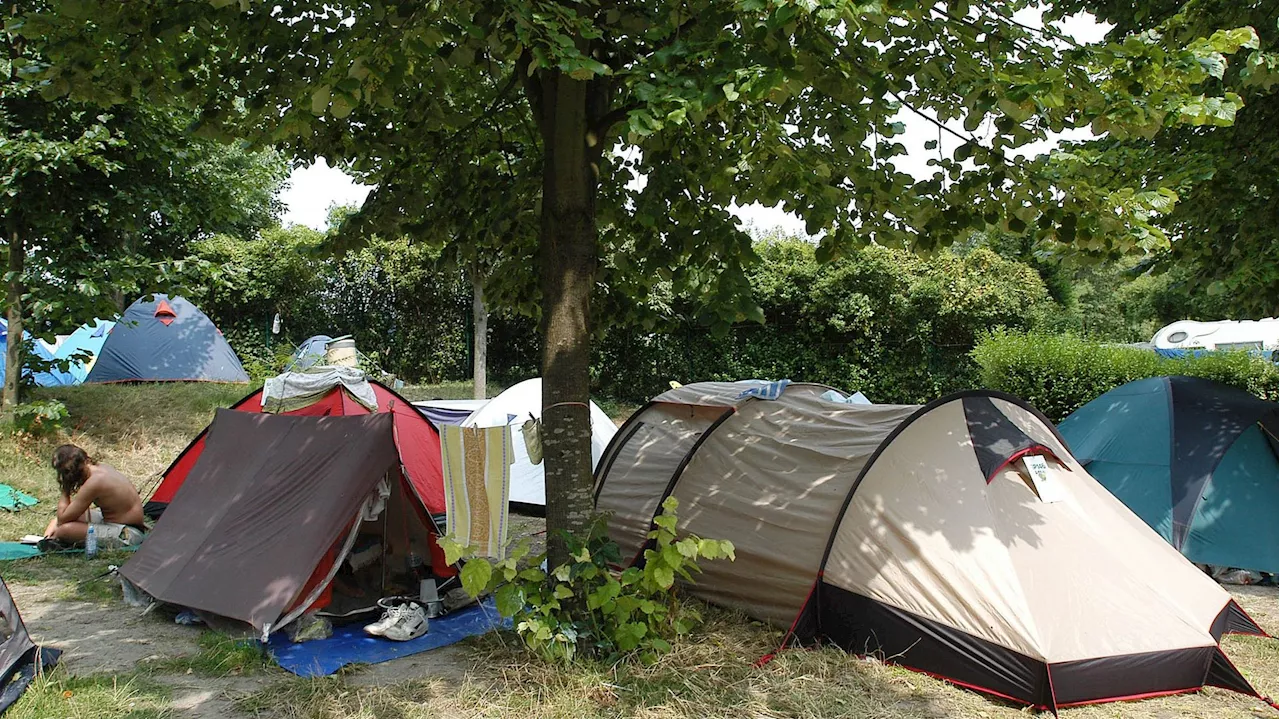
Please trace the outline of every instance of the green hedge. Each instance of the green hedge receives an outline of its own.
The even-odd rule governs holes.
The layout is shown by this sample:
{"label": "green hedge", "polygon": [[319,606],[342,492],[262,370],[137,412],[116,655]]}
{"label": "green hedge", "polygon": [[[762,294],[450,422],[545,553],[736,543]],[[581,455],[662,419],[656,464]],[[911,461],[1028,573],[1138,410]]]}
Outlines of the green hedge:
{"label": "green hedge", "polygon": [[982,386],[1024,398],[1057,423],[1076,409],[1115,387],[1142,378],[1166,375],[1198,376],[1239,387],[1267,400],[1276,401],[1278,377],[1276,363],[1245,353],[1216,353],[1184,358],[1165,358],[1148,349],[1103,344],[1074,337],[996,332],[981,341],[971,353],[980,368],[979,375]]}

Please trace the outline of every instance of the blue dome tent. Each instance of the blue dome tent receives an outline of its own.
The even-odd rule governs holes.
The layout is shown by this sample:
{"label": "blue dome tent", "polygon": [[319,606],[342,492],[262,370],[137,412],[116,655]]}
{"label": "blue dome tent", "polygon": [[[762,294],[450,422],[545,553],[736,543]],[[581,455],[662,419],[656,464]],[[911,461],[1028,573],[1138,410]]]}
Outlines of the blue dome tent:
{"label": "blue dome tent", "polygon": [[1194,563],[1276,573],[1278,569],[1277,403],[1262,400],[1239,389],[1201,378],[1174,376],[1140,379],[1109,391],[1068,416],[1058,427],[1073,453],[1098,481]]}
{"label": "blue dome tent", "polygon": [[326,335],[317,335],[309,338],[301,343],[295,350],[291,364],[290,369],[297,371],[304,371],[318,364],[324,364],[328,343],[334,339]]}
{"label": "blue dome tent", "polygon": [[100,355],[85,379],[86,383],[180,381],[247,383],[249,379],[235,353],[215,325],[205,314],[184,298],[157,294],[134,302],[109,332]]}
{"label": "blue dome tent", "polygon": [[69,373],[73,376],[76,384],[83,382],[101,354],[103,345],[115,322],[107,320],[96,319],[91,323],[84,324],[68,336],[58,347],[53,356],[59,360],[71,360],[79,354],[88,353],[92,355],[89,359],[81,361],[72,361],[68,368]]}
{"label": "blue dome tent", "polygon": [[[53,386],[62,386],[76,384],[77,380],[72,373],[52,367],[47,371],[34,372],[29,368],[24,368],[24,373],[38,386],[46,387]],[[29,340],[32,354],[38,359],[51,362],[55,357],[46,344],[38,340],[33,340],[30,334],[24,331],[23,336],[24,340]],[[8,338],[7,321],[0,319],[0,377],[5,372],[7,359],[7,348]]]}

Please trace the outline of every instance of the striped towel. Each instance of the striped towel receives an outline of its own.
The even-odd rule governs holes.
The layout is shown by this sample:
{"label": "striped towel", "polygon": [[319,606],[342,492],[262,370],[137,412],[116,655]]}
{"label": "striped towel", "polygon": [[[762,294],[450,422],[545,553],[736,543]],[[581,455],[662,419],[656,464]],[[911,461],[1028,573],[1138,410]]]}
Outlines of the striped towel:
{"label": "striped towel", "polygon": [[744,390],[738,395],[737,399],[743,399],[749,397],[755,397],[767,400],[777,400],[781,395],[785,389],[791,382],[788,378],[781,380],[769,382],[760,381],[760,384]]}
{"label": "striped towel", "polygon": [[446,425],[441,428],[441,445],[447,519],[446,535],[455,541],[475,548],[478,555],[500,559],[504,556],[508,525],[508,505],[510,485],[510,467],[514,459],[514,449],[509,426],[478,428]]}

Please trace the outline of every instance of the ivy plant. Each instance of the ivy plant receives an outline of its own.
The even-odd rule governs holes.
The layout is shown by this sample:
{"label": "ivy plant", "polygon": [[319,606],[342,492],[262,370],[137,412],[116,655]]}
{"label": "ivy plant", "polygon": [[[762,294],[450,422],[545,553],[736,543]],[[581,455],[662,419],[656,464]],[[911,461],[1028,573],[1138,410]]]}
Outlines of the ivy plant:
{"label": "ivy plant", "polygon": [[663,502],[661,515],[656,516],[642,563],[619,571],[614,569],[621,561],[618,545],[607,537],[603,521],[598,519],[586,537],[565,536],[571,560],[546,572],[545,553],[529,559],[530,543],[526,539],[515,546],[504,559],[493,561],[475,555],[474,548],[446,539],[440,541],[451,564],[467,556],[460,573],[463,588],[474,598],[492,592],[498,613],[509,618],[526,647],[545,660],[569,662],[582,655],[611,662],[632,656],[647,664],[672,649],[671,640],[692,631],[702,619],[697,610],[679,600],[674,590],[677,578],[693,583],[701,560],[735,559],[732,542],[676,534],[678,500],[671,496]]}

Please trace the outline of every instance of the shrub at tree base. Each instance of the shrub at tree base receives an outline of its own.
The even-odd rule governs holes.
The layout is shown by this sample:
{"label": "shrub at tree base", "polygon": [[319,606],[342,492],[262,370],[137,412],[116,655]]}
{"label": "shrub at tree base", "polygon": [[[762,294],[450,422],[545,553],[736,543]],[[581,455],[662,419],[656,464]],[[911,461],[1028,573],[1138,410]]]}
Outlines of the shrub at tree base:
{"label": "shrub at tree base", "polygon": [[[700,559],[734,559],[734,547],[729,541],[676,536],[678,500],[668,497],[650,535],[653,547],[644,551],[644,568],[631,567],[617,573],[610,568],[622,562],[617,544],[608,539],[603,523],[598,521],[586,541],[565,535],[572,562],[558,566],[548,575],[542,568],[545,553],[523,563],[530,549],[527,540],[513,549],[505,559],[493,562],[481,557],[471,557],[460,570],[463,587],[473,598],[492,591],[499,614],[513,619],[514,628],[528,648],[545,660],[570,662],[576,657],[587,657],[612,662],[631,655],[646,663],[671,650],[671,639],[688,633],[702,620],[698,611],[679,602],[673,587],[677,577],[692,582]],[[447,539],[440,541],[450,563],[472,553],[470,548]]]}
{"label": "shrub at tree base", "polygon": [[44,437],[53,435],[62,427],[62,423],[69,415],[67,408],[61,401],[54,399],[19,404],[15,407],[13,413],[13,426],[15,431],[35,437]]}
{"label": "shrub at tree base", "polygon": [[1055,422],[1059,422],[1076,409],[1111,389],[1135,380],[1154,376],[1181,375],[1201,377],[1241,388],[1267,400],[1277,400],[1277,365],[1264,358],[1242,352],[1219,352],[1180,358],[1165,358],[1148,349],[1101,344],[1070,336],[1010,333],[1001,331],[993,333],[980,342],[971,353],[979,367],[982,386],[1016,395],[1029,401]]}

